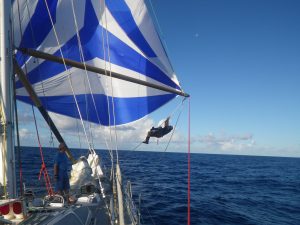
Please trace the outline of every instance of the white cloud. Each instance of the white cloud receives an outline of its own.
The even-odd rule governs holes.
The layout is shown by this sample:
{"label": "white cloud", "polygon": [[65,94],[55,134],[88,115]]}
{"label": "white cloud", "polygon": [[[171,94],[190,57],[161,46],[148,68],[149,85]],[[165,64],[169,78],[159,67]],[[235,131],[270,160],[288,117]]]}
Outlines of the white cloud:
{"label": "white cloud", "polygon": [[208,151],[231,151],[229,152],[236,151],[241,151],[248,150],[254,146],[255,146],[255,140],[253,139],[253,135],[249,133],[244,134],[232,135],[222,134],[216,135],[212,133],[210,133],[206,135],[193,137],[191,141],[195,146],[199,146],[200,149],[204,149]]}
{"label": "white cloud", "polygon": [[80,123],[80,121],[66,116],[59,115],[55,113],[51,113],[51,111],[49,114],[57,128],[62,131],[70,131],[74,132],[78,130],[78,126],[82,126],[78,123]]}
{"label": "white cloud", "polygon": [[[185,136],[181,134],[177,129],[162,138],[151,138],[149,145],[144,144],[140,145],[142,141],[146,138],[148,132],[153,126],[157,126],[157,122],[156,122],[150,118],[144,118],[129,124],[110,128],[85,122],[85,126],[88,138],[93,142],[95,148],[105,148],[116,149],[116,137],[118,149],[132,150],[139,146],[137,150],[151,150],[164,151],[171,137],[171,140],[168,151],[181,151],[187,147],[187,140]],[[79,143],[78,138],[80,138],[82,148],[87,148],[87,143],[86,138],[83,132],[81,121],[67,117],[51,113],[51,117],[70,147],[78,147]],[[91,139],[90,133],[92,133],[92,137]]]}
{"label": "white cloud", "polygon": [[[125,125],[113,127],[110,128],[95,124],[84,122],[85,129],[88,137],[91,141],[93,138],[93,142],[96,148],[101,148],[106,147],[106,143],[110,143],[110,140],[112,140],[112,146],[115,146],[115,140],[117,137],[118,144],[120,147],[125,146],[128,148],[134,146],[138,143],[142,142],[145,138],[149,129],[154,125],[154,120],[147,118],[145,118],[138,121]],[[73,140],[73,145],[77,145],[77,142],[75,138],[79,135],[81,139],[84,139],[83,142],[86,143],[86,138],[84,134],[84,130],[81,121],[69,117],[63,116],[57,114],[51,113],[51,117],[59,130],[63,135],[66,139]],[[65,136],[73,136],[70,138]],[[93,137],[91,139],[91,132]]]}
{"label": "white cloud", "polygon": [[192,152],[199,153],[224,154],[252,155],[265,156],[300,157],[300,146],[286,146],[282,147],[274,146],[268,146],[262,145],[256,142],[252,134],[248,133],[244,134],[229,135],[224,133],[218,134],[210,133],[206,135],[202,135],[194,136],[191,141],[192,145]]}
{"label": "white cloud", "polygon": [[33,138],[32,137],[33,135],[31,131],[30,132],[27,128],[23,128],[19,130],[19,134],[20,138],[25,139]]}
{"label": "white cloud", "polygon": [[28,112],[24,112],[26,113],[19,113],[18,116],[19,122],[24,123],[30,123],[34,121],[34,119],[32,113],[31,114]]}
{"label": "white cloud", "polygon": [[[152,126],[157,126],[157,122],[150,118],[144,118],[140,120],[129,124],[116,127],[117,138],[118,142],[118,149],[126,149],[130,150],[133,149],[144,140],[148,132]],[[71,147],[78,147],[87,148],[87,143],[80,120],[75,119],[50,112],[49,114],[66,142]],[[19,115],[21,139],[21,144],[32,146],[32,145],[37,146],[37,142],[36,131],[34,125],[34,121],[31,106],[20,102],[20,111]],[[95,148],[106,148],[106,142],[109,143],[111,138],[113,143],[111,148],[115,149],[115,134],[114,127],[110,128],[84,122],[88,137],[93,141]],[[43,146],[52,146],[50,133],[50,129],[36,108],[35,111],[41,141]],[[151,138],[149,146],[144,144],[139,146],[138,150],[163,150],[169,141],[172,133],[172,132],[160,139],[155,138]],[[186,137],[183,135],[176,129],[173,135],[168,151],[182,151],[182,142],[185,147],[186,145]],[[53,134],[54,140],[54,147],[58,144]],[[92,134],[93,138],[91,138],[90,132]]]}

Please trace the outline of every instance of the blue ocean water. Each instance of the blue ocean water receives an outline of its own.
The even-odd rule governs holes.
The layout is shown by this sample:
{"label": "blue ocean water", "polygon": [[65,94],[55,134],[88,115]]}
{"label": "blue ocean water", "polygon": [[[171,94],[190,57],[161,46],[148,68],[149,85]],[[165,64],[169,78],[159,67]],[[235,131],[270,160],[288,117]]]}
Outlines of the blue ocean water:
{"label": "blue ocean water", "polygon": [[[294,225],[300,224],[300,158],[263,157],[201,154],[191,154],[191,224],[257,224],[270,225],[276,224],[283,225],[287,224]],[[141,211],[143,224],[165,225],[170,224],[187,224],[187,155],[182,153],[135,152],[127,151],[119,151],[119,156],[123,173],[123,181],[131,179],[135,201],[138,202],[138,197],[141,193],[142,201]],[[44,186],[42,178],[39,182],[38,177],[41,165],[40,154],[38,148],[22,147],[23,176],[27,186]],[[44,148],[44,155],[49,173],[53,173],[52,167],[53,159],[56,150]],[[102,156],[103,164],[109,167],[110,163],[107,151],[98,151]],[[87,150],[75,150],[74,155],[86,154]]]}

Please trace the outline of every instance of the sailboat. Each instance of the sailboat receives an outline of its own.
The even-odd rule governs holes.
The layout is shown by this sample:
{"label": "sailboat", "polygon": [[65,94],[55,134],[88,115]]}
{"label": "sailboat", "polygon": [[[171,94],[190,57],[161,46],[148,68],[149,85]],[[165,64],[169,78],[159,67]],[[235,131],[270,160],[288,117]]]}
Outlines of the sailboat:
{"label": "sailboat", "polygon": [[[0,210],[1,214],[0,223],[7,224],[118,224],[140,224],[139,213],[132,198],[131,187],[123,184],[118,154],[111,158],[112,164],[108,177],[103,171],[100,161],[100,157],[96,152],[87,134],[87,123],[96,124],[101,129],[111,129],[142,119],[177,96],[190,97],[182,89],[170,63],[145,0],[19,0],[7,1],[0,1],[0,69],[1,83],[0,114],[1,118],[0,169]],[[59,143],[67,144],[49,115],[50,112],[74,118],[81,123],[86,139],[89,156],[75,159],[68,147],[66,153],[72,164],[71,179],[71,191],[77,200],[70,204],[65,197],[50,192],[39,198],[28,191],[18,192],[16,183],[15,142],[17,132],[16,99],[35,106],[46,121]],[[108,146],[108,151],[116,150]]]}

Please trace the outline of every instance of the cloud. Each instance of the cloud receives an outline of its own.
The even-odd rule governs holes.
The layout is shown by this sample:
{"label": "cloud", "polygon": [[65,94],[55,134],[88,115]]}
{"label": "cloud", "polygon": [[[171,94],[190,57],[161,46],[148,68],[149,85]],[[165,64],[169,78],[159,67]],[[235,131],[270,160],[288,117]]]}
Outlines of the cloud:
{"label": "cloud", "polygon": [[72,118],[70,117],[59,115],[55,113],[51,113],[51,111],[49,114],[57,128],[62,131],[64,132],[68,131],[75,132],[77,131],[79,126],[82,126],[78,123],[80,123],[80,121]]}
{"label": "cloud", "polygon": [[26,123],[30,123],[34,121],[32,114],[26,112],[24,113],[19,113],[18,116],[19,122]]}
{"label": "cloud", "polygon": [[31,137],[33,136],[32,132],[25,128],[23,128],[19,130],[19,134],[20,138],[25,139],[33,138]]}
{"label": "cloud", "polygon": [[[168,149],[168,151],[183,151],[187,145],[187,138],[176,129],[173,134],[172,132],[162,138],[150,138],[150,145],[140,145],[143,140],[145,140],[147,133],[153,126],[157,126],[157,122],[150,118],[146,117],[137,121],[121,126],[111,127],[111,128],[85,122],[85,126],[88,138],[92,142],[96,148],[105,148],[114,149],[117,147],[118,149],[133,150],[165,151],[165,149],[171,139]],[[72,147],[78,147],[79,145],[83,148],[87,148],[87,141],[83,131],[81,122],[71,118],[51,113],[51,117],[69,146]],[[81,143],[79,143],[79,137]],[[137,145],[139,149],[136,149]]]}
{"label": "cloud", "polygon": [[237,134],[228,134],[224,133],[218,134],[210,133],[205,135],[200,135],[194,136],[191,140],[192,148],[192,152],[199,153],[225,154],[249,155],[266,156],[281,156],[285,157],[289,156],[296,157],[300,157],[300,146],[284,146],[280,147],[276,146],[258,144],[251,133]]}
{"label": "cloud", "polygon": [[212,133],[210,133],[202,136],[200,135],[192,138],[192,143],[197,146],[200,146],[201,150],[202,149],[217,151],[215,150],[225,151],[242,151],[246,149],[248,149],[254,146],[255,144],[255,140],[253,139],[253,135],[249,133],[243,134],[232,135],[222,134],[216,135]]}
{"label": "cloud", "polygon": [[111,135],[113,139],[117,138],[119,146],[124,144],[127,146],[131,144],[135,144],[140,142],[144,140],[146,136],[149,129],[153,126],[154,122],[153,120],[148,118],[145,118],[138,121],[129,124],[127,125],[119,126],[115,127],[117,128],[111,127],[112,128],[106,127],[95,126],[93,129],[93,132],[96,138],[105,138],[103,137],[109,138]]}
{"label": "cloud", "polygon": [[[114,146],[116,138],[119,146],[125,145],[127,147],[142,142],[145,138],[149,129],[154,125],[154,121],[149,118],[145,118],[138,121],[125,125],[113,127],[107,127],[100,125],[84,122],[85,130],[89,139],[94,143],[96,148],[106,147],[107,143],[113,142]],[[75,139],[77,137],[83,138],[85,143],[86,139],[81,121],[79,120],[64,116],[53,113],[51,113],[51,117],[59,130],[63,135],[64,137],[69,138],[66,136],[73,136],[69,140],[73,139],[73,143],[77,142]]]}

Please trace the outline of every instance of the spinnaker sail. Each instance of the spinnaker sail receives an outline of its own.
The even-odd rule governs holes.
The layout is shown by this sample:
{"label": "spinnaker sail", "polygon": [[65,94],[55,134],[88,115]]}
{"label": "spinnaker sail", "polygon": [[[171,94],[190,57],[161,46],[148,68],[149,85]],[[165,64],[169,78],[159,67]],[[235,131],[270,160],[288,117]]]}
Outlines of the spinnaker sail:
{"label": "spinnaker sail", "polygon": [[[179,90],[181,89],[146,6],[144,0],[109,0],[105,1],[93,0],[78,0],[68,1],[62,0],[24,1],[16,0],[13,5],[14,25],[14,40],[16,48],[28,48],[48,53],[56,56],[73,60],[104,69],[109,76],[110,71],[131,77]],[[79,118],[81,113],[82,119],[107,126],[125,124],[139,119],[149,114],[175,97],[176,95],[162,91],[87,71],[45,60],[37,59],[17,51],[16,56],[19,65],[23,67],[28,79],[47,110],[75,118]],[[17,98],[25,103],[32,103],[21,82],[16,80]]]}

